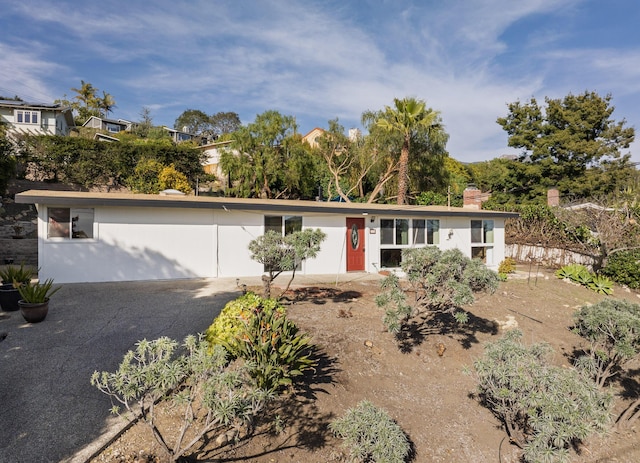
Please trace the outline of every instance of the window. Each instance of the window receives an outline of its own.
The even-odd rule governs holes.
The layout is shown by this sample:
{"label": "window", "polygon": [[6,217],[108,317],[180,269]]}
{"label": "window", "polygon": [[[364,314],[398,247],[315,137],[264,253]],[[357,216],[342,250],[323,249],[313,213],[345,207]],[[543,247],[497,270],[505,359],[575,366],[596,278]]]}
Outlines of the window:
{"label": "window", "polygon": [[120,125],[115,124],[107,122],[108,123],[105,123],[106,126],[106,130],[113,133],[119,133],[121,130],[122,129]]}
{"label": "window", "polygon": [[435,245],[439,244],[439,220],[435,219],[381,219],[380,224],[380,241],[382,246],[380,252],[380,264],[382,268],[392,268],[399,267],[401,263],[401,252],[403,248],[409,247],[415,245]]}
{"label": "window", "polygon": [[[302,230],[302,216],[264,216],[264,223],[265,233],[268,231],[273,231],[280,234],[282,237]],[[269,269],[265,264],[264,271],[268,273]],[[299,263],[296,270],[300,270],[301,268]]]}
{"label": "window", "polygon": [[47,238],[82,239],[93,238],[94,210],[82,208],[48,208]]}
{"label": "window", "polygon": [[40,117],[40,111],[16,110],[15,115],[15,122],[22,124],[38,124]]}
{"label": "window", "polygon": [[265,233],[270,230],[277,232],[284,236],[297,232],[302,230],[302,216],[265,216],[264,221]]}
{"label": "window", "polygon": [[493,256],[494,230],[494,220],[471,220],[471,241],[472,245],[471,250],[471,257],[474,258],[480,259],[485,263],[492,264]]}

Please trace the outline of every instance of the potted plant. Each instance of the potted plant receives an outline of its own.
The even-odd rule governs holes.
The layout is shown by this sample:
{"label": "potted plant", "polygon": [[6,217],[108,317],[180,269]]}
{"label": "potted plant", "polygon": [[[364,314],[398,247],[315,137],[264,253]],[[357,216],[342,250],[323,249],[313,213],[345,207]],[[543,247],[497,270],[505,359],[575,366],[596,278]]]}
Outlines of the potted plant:
{"label": "potted plant", "polygon": [[33,276],[33,270],[22,264],[19,267],[14,265],[9,265],[0,271],[0,279],[3,283],[0,287],[0,307],[5,311],[15,311],[19,309],[18,302],[20,296],[16,286],[21,284],[25,284],[30,282]]}
{"label": "potted plant", "polygon": [[61,288],[53,288],[53,279],[48,279],[41,283],[41,282],[22,284],[17,287],[21,298],[18,303],[22,315],[27,322],[32,323],[36,323],[45,319],[48,312],[49,298]]}

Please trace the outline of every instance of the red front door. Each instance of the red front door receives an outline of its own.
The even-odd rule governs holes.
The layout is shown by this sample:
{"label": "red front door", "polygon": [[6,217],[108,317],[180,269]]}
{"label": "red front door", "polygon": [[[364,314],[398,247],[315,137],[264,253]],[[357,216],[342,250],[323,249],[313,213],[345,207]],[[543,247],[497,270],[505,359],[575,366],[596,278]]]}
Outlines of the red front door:
{"label": "red front door", "polygon": [[346,218],[346,242],[347,250],[346,254],[347,258],[347,262],[346,267],[347,271],[363,271],[365,267],[364,228],[364,218]]}

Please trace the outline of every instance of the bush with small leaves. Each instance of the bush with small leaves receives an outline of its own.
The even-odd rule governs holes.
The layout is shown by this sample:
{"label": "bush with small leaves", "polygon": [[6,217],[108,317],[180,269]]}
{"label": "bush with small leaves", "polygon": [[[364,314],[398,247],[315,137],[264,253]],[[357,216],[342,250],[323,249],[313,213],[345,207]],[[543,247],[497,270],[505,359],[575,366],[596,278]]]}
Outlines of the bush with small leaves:
{"label": "bush with small leaves", "polygon": [[498,267],[498,273],[501,274],[508,274],[515,273],[516,269],[516,260],[511,257],[507,257],[501,262],[500,263]]}
{"label": "bush with small leaves", "polygon": [[589,348],[586,355],[577,359],[576,366],[588,373],[600,387],[604,386],[610,378],[614,376],[622,369],[623,365],[640,354],[640,305],[622,300],[610,299],[605,299],[597,303],[581,307],[574,315],[574,324],[573,331],[589,342]]}
{"label": "bush with small leaves", "polygon": [[523,456],[526,462],[559,462],[568,460],[570,448],[595,432],[604,432],[610,421],[611,395],[598,389],[596,385],[575,370],[553,366],[548,362],[553,350],[547,343],[534,344],[528,347],[521,343],[522,333],[516,329],[505,334],[500,340],[486,346],[484,356],[474,362],[474,375],[478,383],[478,393],[482,404],[489,408],[504,425],[511,441],[523,449]]}
{"label": "bush with small leaves", "polygon": [[[240,428],[251,429],[253,419],[262,409],[271,396],[269,392],[256,387],[243,367],[231,369],[227,368],[226,350],[218,345],[211,351],[207,342],[202,338],[188,336],[184,342],[182,352],[176,341],[165,337],[150,341],[144,340],[138,342],[135,349],[126,353],[122,362],[115,372],[94,372],[91,378],[91,384],[133,413],[135,405],[143,421],[150,428],[154,437],[171,461],[176,461],[184,455],[208,433]],[[170,401],[173,406],[182,408],[180,415],[184,418],[175,442],[171,443],[158,425],[156,405],[162,400]],[[120,413],[120,406],[113,406],[112,413]]]}
{"label": "bush with small leaves", "polygon": [[227,303],[223,309],[206,331],[206,338],[211,346],[219,344],[225,347],[230,351],[234,351],[238,349],[234,347],[238,341],[239,334],[245,327],[244,321],[248,320],[252,315],[254,310],[259,309],[263,312],[267,312],[276,311],[282,313],[286,312],[284,306],[273,299],[265,299],[253,293],[250,292]]}
{"label": "bush with small leaves", "polygon": [[467,258],[458,248],[444,251],[431,247],[406,249],[402,251],[402,269],[409,284],[409,289],[416,296],[412,303],[407,302],[406,291],[401,285],[400,279],[393,273],[382,281],[382,292],[376,299],[377,305],[386,309],[383,322],[388,330],[393,333],[398,333],[406,321],[425,312],[434,312],[451,313],[460,324],[468,321],[468,315],[459,308],[474,301],[474,293],[483,291],[494,292],[499,284],[498,274],[485,266],[480,260]]}
{"label": "bush with small leaves", "polygon": [[330,428],[335,435],[343,439],[345,447],[349,450],[351,462],[396,463],[404,463],[410,455],[411,445],[406,435],[401,429],[383,409],[377,407],[368,401],[363,400],[354,408],[348,409],[343,417],[337,419],[330,423]]}
{"label": "bush with small leaves", "polygon": [[605,267],[602,269],[601,273],[616,282],[627,286],[632,289],[636,289],[640,288],[640,248],[634,250],[617,252],[609,255],[606,261]]}

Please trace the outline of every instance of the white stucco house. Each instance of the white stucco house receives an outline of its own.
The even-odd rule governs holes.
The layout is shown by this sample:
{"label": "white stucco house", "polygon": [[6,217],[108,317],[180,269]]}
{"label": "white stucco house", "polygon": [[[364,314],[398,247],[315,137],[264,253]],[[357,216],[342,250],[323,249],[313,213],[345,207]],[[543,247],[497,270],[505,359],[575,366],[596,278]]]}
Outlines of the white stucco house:
{"label": "white stucco house", "polygon": [[15,135],[57,135],[68,136],[71,128],[75,127],[71,108],[56,104],[31,103],[23,101],[7,100],[0,100],[0,122],[6,126],[8,136],[11,137]]}
{"label": "white stucco house", "polygon": [[302,263],[299,273],[336,275],[348,272],[374,272],[399,268],[402,248],[422,246],[437,246],[442,249],[459,248],[467,256],[483,259],[488,267],[496,269],[505,256],[504,221],[518,214],[444,206],[412,206],[284,200],[262,200],[197,196],[143,195],[30,190],[16,195],[16,202],[35,204],[38,211],[38,254],[40,278],[54,278],[56,283],[257,276],[262,275],[264,266],[251,259],[247,244],[269,229],[285,234],[305,228],[321,228],[327,236],[317,257]]}

